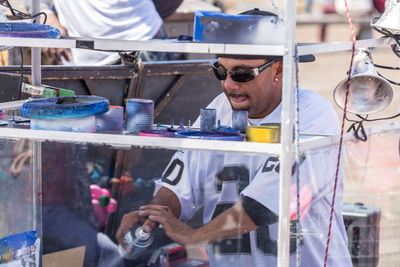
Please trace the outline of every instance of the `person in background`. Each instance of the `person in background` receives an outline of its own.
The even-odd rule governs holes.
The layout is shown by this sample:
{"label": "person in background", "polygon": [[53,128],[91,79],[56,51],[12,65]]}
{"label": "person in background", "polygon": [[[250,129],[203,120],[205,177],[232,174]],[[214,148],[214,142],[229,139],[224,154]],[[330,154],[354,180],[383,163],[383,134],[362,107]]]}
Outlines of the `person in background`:
{"label": "person in background", "polygon": [[[151,203],[124,215],[116,235],[121,246],[125,246],[124,235],[138,222],[144,223],[143,230],[148,232],[154,229],[157,224],[161,224],[167,235],[176,242],[185,246],[207,246],[210,266],[277,266],[277,238],[279,206],[279,158],[275,155],[245,155],[238,153],[207,151],[187,151],[179,150],[173,157],[163,174]],[[248,110],[248,124],[253,126],[281,122],[283,64],[280,56],[219,55],[217,60],[212,66],[216,78],[221,81],[222,92],[206,107],[216,109],[218,121],[223,125],[231,125],[232,110]],[[300,216],[301,228],[301,266],[323,266],[337,162],[337,147],[331,147],[305,152],[305,160],[299,168],[300,178],[300,195],[308,189],[313,198],[304,214]],[[329,102],[313,91],[299,90],[299,102],[300,134],[336,135],[340,132],[337,116]],[[352,266],[347,244],[347,238],[342,215],[342,169],[340,169],[332,226],[332,231],[327,266]],[[195,229],[184,223],[203,208],[203,226]],[[290,266],[296,265],[296,243],[292,232],[290,246]],[[256,9],[241,13],[247,15],[278,16],[273,13]],[[299,57],[300,62],[308,62],[316,59],[312,55]],[[296,187],[296,174],[289,181]],[[199,128],[199,119],[193,126]]]}
{"label": "person in background", "polygon": [[[152,0],[103,1],[87,0],[71,0],[67,1],[59,0],[40,0],[40,9],[47,14],[47,24],[57,27],[60,31],[62,36],[112,39],[135,40],[146,41],[152,39],[166,39],[167,36],[163,27],[163,22]],[[96,51],[83,49],[70,49],[48,48],[45,52],[58,63],[73,65],[86,65],[97,66],[113,64],[120,64],[121,60],[119,54],[115,52]],[[151,52],[153,53],[142,53],[141,57],[143,61],[158,60],[168,60],[173,59],[173,54]],[[160,4],[159,9],[165,15],[169,15],[178,7],[182,0],[175,0],[173,1],[163,1],[168,3]],[[30,7],[30,0],[25,0],[28,10]]]}

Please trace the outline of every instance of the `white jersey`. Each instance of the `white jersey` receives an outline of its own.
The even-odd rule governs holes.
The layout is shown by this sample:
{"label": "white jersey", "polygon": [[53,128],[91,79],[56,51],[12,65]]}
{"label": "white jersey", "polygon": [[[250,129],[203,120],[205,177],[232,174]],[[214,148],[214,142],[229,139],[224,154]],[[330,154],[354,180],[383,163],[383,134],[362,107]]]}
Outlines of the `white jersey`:
{"label": "white jersey", "polygon": [[[54,0],[54,3],[60,23],[68,30],[68,35],[73,37],[101,38],[127,40],[148,40],[153,38],[158,32],[162,23],[162,19],[158,14],[152,1],[146,0]],[[72,49],[73,63],[76,65],[101,65],[108,64],[119,59],[118,53],[114,53],[81,49]]]}
{"label": "white jersey", "polygon": [[[239,153],[218,152],[210,151],[178,151],[174,156],[162,177],[161,185],[170,189],[177,195],[181,205],[180,219],[188,221],[199,209],[204,208],[203,215],[203,222],[207,223],[242,198],[250,199],[261,205],[261,209],[246,210],[250,217],[259,221],[264,215],[259,214],[266,207],[275,214],[279,214],[279,158],[275,155],[246,155]],[[312,190],[312,203],[306,217],[301,220],[301,227],[303,234],[301,253],[301,260],[302,266],[323,266],[330,213],[330,205],[332,198],[337,160],[337,147],[332,147],[306,153],[304,162],[300,167],[300,188],[307,187]],[[277,237],[278,223],[269,224],[260,224],[258,229],[247,234],[212,244],[207,247],[211,266],[248,266],[277,266]],[[300,90],[300,133],[307,134],[315,134],[334,135],[339,133],[337,117],[330,103],[313,91]],[[347,247],[347,238],[342,216],[342,171],[340,174],[336,198],[328,260],[328,266],[351,266],[351,262]],[[230,126],[232,110],[227,98],[222,94],[215,98],[208,107],[217,109],[217,119],[224,125]],[[270,114],[259,123],[280,123],[281,104]],[[295,267],[295,239],[291,239],[290,251],[291,255],[290,265]],[[292,184],[296,183],[296,175],[292,179]],[[194,126],[199,126],[197,121]]]}

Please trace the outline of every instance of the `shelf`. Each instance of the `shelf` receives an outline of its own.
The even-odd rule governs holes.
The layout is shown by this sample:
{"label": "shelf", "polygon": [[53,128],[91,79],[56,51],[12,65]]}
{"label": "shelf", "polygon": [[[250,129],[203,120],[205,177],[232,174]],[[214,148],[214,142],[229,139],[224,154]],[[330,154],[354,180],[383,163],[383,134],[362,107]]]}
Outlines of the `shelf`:
{"label": "shelf", "polygon": [[[335,136],[313,137],[306,140],[300,141],[300,151],[304,151],[316,149],[339,144],[340,138],[340,134]],[[392,122],[368,128],[366,127],[365,132],[367,136],[378,134],[381,134],[389,132],[400,132],[400,122]],[[354,132],[348,132],[343,135],[343,143],[350,141],[357,141],[356,137],[354,136]]]}
{"label": "shelf", "polygon": [[[342,42],[320,43],[310,43],[302,45],[299,45],[298,50],[299,55],[328,53],[344,51],[348,50],[352,50],[353,42],[349,41],[350,42]],[[393,39],[385,37],[386,38],[370,39],[360,40],[356,42],[356,49],[361,48],[377,47],[384,46],[388,46],[396,43]]]}
{"label": "shelf", "polygon": [[[281,144],[236,141],[203,140],[180,138],[146,137],[126,134],[83,133],[69,132],[67,136],[63,131],[54,131],[36,130],[12,128],[0,128],[0,138],[9,139],[28,139],[36,141],[50,141],[74,143],[87,143],[101,145],[107,145],[119,149],[129,149],[133,146],[156,148],[194,150],[223,151],[228,152],[236,152],[248,154],[270,154],[279,155],[281,152]],[[317,149],[338,144],[340,139],[339,135],[334,136],[320,136],[307,138],[300,141],[300,151],[305,151]],[[395,132],[400,130],[400,122],[393,122],[365,129],[368,136],[376,134],[380,134],[393,131]],[[344,142],[355,140],[354,132],[344,134],[343,139]]]}
{"label": "shelf", "polygon": [[31,47],[44,47],[67,48],[79,48],[106,51],[132,51],[136,50],[143,51],[151,51],[168,52],[191,53],[224,54],[251,54],[253,55],[269,53],[267,54],[281,56],[284,54],[284,48],[280,45],[257,45],[235,44],[207,43],[182,42],[175,40],[162,40],[140,41],[119,40],[105,39],[85,39],[81,38],[77,39],[69,38],[54,39],[32,38],[22,38],[0,37],[0,45]]}
{"label": "shelf", "polygon": [[[184,53],[229,54],[268,55],[273,55],[280,56],[284,55],[285,50],[283,45],[258,45],[236,44],[208,43],[183,42],[175,40],[130,41],[126,40],[99,39],[67,38],[56,39],[26,38],[0,37],[0,45],[11,46],[36,47],[74,48],[79,48],[106,51],[132,51],[136,50],[143,51],[173,52]],[[299,44],[298,55],[327,53],[348,50],[352,50],[352,42],[334,42],[332,43],[303,43]],[[384,46],[395,44],[391,38],[380,38],[378,39],[370,39],[357,41],[356,48],[362,48]]]}
{"label": "shelf", "polygon": [[[184,149],[205,150],[235,152],[251,154],[270,154],[279,155],[281,152],[281,144],[232,141],[206,140],[202,140],[178,138],[146,137],[124,134],[82,133],[68,132],[67,136],[64,132],[9,128],[0,128],[0,138],[12,139],[19,138],[25,138],[40,141],[50,140],[49,141],[67,142],[88,143],[104,145],[109,145],[118,148],[124,148],[128,149],[132,146],[153,147],[171,149]],[[338,144],[340,140],[340,135],[330,136],[313,136],[301,135],[300,146],[300,151],[305,151],[322,148],[329,146]],[[400,122],[392,122],[364,129],[367,136],[384,133],[392,131],[400,131]],[[13,101],[0,103],[0,110],[10,110],[17,109],[28,100]],[[343,142],[352,141],[357,141],[352,131],[343,135]]]}
{"label": "shelf", "polygon": [[176,149],[184,149],[216,151],[237,152],[249,154],[272,154],[276,155],[280,154],[281,148],[281,144],[273,144],[237,141],[202,140],[182,138],[147,137],[132,135],[123,135],[96,133],[84,133],[70,132],[52,131],[9,128],[0,128],[0,138],[9,139],[27,139],[37,141],[52,141],[78,143],[86,143],[102,145],[108,145],[118,149],[129,149],[133,146],[155,148]]}

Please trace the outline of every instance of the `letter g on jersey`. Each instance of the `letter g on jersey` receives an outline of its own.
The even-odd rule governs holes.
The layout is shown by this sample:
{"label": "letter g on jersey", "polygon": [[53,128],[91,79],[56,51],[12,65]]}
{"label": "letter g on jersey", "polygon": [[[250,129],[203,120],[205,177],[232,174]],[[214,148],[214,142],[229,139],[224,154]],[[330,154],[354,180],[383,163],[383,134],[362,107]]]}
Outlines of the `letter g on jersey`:
{"label": "letter g on jersey", "polygon": [[275,170],[275,172],[279,173],[280,167],[279,158],[277,157],[272,156],[268,158],[265,163],[262,170],[262,173],[269,172],[273,170]]}

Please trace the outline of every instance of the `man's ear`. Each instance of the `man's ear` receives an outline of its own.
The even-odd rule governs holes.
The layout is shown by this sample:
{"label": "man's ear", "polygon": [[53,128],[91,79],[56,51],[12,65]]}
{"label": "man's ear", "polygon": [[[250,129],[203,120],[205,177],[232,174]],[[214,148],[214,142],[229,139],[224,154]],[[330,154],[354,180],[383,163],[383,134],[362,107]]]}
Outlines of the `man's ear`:
{"label": "man's ear", "polygon": [[273,73],[277,76],[281,74],[282,74],[283,70],[283,62],[281,61],[277,62],[274,65],[275,68],[274,69],[275,73]]}

